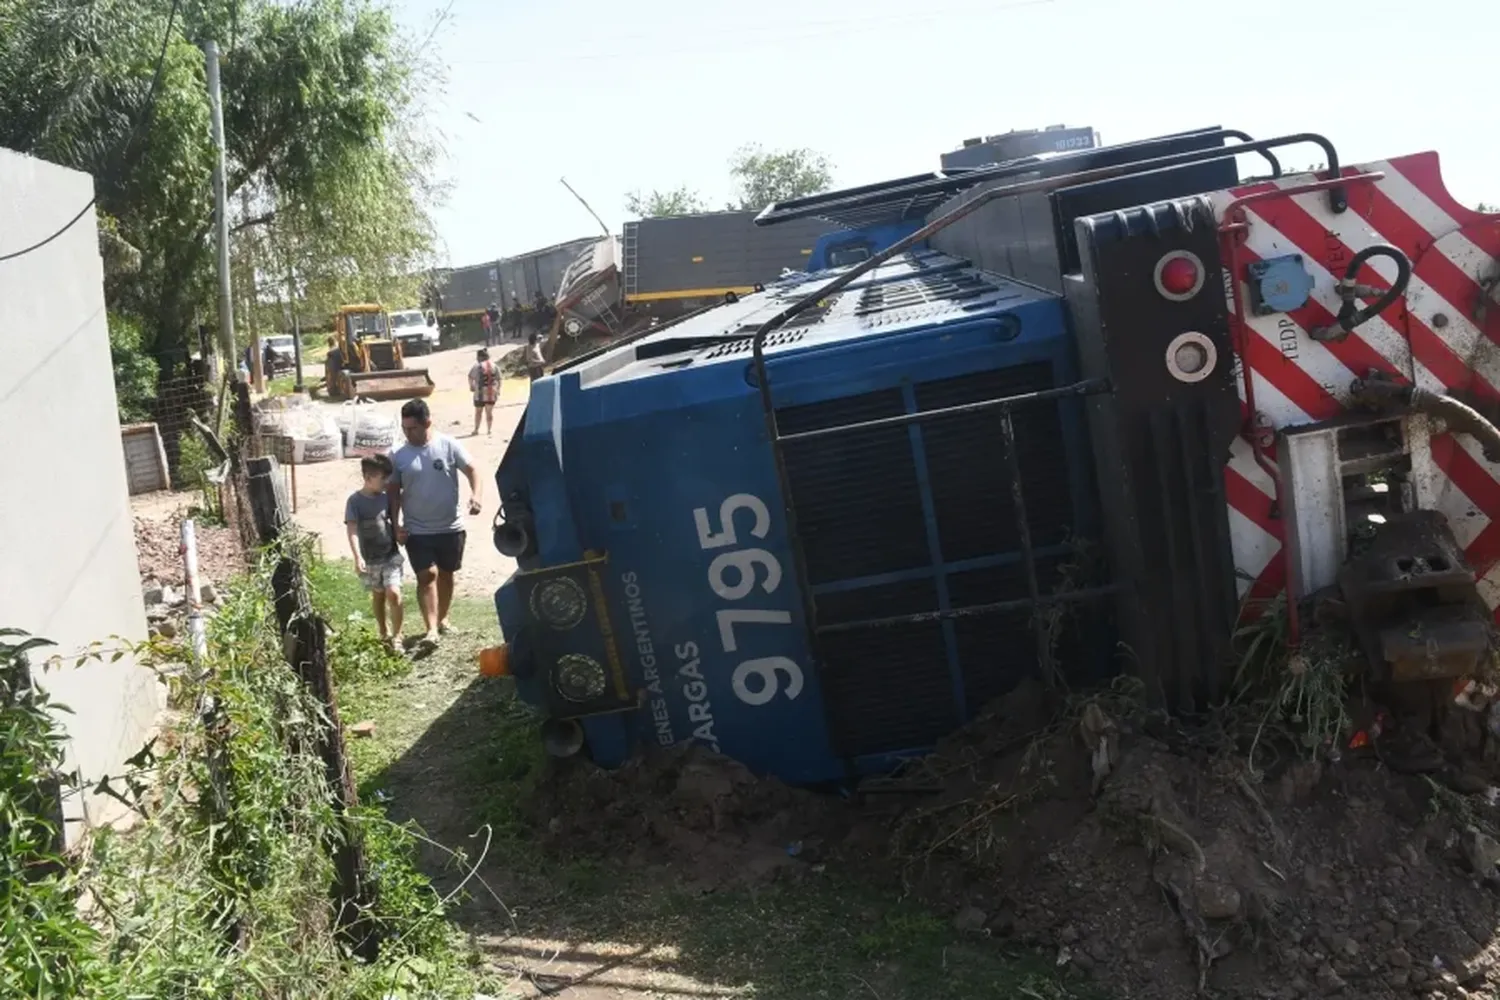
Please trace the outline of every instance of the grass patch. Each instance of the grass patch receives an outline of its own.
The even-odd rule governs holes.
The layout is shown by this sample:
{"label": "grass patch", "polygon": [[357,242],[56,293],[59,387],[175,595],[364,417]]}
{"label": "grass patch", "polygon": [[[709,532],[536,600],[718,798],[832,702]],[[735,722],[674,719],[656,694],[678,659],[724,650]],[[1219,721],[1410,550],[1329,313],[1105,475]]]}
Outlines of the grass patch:
{"label": "grass patch", "polygon": [[296,375],[284,375],[267,380],[266,385],[266,396],[271,397],[290,395],[296,392]]}
{"label": "grass patch", "polygon": [[[0,827],[9,834],[9,866],[0,865],[0,898],[7,902],[0,954],[0,995],[44,998],[235,997],[293,1000],[416,1000],[428,997],[467,997],[483,986],[448,922],[446,901],[413,863],[417,839],[376,810],[362,809],[352,816],[363,842],[372,890],[340,925],[330,890],[335,878],[331,848],[350,830],[329,801],[325,762],[315,753],[321,708],[285,660],[271,610],[267,565],[230,587],[210,626],[202,672],[165,671],[173,709],[160,734],[128,762],[129,772],[99,785],[138,813],[130,831],[96,830],[86,853],[64,859],[50,846],[55,828],[47,802],[63,744],[55,722],[18,682],[30,676],[20,656],[36,642],[10,640],[13,631],[0,630],[0,727],[11,736],[0,759]],[[183,663],[190,658],[182,647],[160,639],[136,651],[141,662]]]}

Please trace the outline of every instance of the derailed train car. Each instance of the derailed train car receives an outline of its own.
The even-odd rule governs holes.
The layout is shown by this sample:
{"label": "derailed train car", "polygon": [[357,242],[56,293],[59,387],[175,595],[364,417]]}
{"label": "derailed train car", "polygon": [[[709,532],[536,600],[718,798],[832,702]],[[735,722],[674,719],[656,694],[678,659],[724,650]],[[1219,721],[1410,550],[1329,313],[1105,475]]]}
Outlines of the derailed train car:
{"label": "derailed train car", "polygon": [[492,304],[503,310],[518,301],[524,310],[531,308],[538,298],[551,302],[557,294],[566,270],[596,239],[582,238],[487,263],[440,272],[434,283],[435,304],[441,319],[454,320],[478,316]]}
{"label": "derailed train car", "polygon": [[[1327,138],[1302,133],[1261,141],[1214,128],[1031,162],[819,196],[767,210],[762,223],[815,216],[850,227],[919,221],[908,238],[854,266],[795,276],[566,367],[540,382],[496,476],[504,510],[495,540],[521,567],[495,595],[506,644],[495,659],[546,717],[550,746],[614,765],[647,746],[696,740],[788,781],[820,784],[878,771],[928,747],[1022,678],[1042,671],[1077,681],[1129,668],[1159,704],[1190,711],[1222,698],[1233,675],[1232,635],[1244,604],[1286,594],[1290,643],[1297,644],[1304,597],[1336,589],[1377,684],[1426,685],[1441,699],[1484,667],[1500,592],[1500,433],[1489,414],[1500,404],[1500,218],[1464,208],[1445,190],[1434,152],[1347,166]],[[1283,176],[1277,151],[1315,145],[1328,169]],[[1260,178],[1240,175],[1257,158]]]}

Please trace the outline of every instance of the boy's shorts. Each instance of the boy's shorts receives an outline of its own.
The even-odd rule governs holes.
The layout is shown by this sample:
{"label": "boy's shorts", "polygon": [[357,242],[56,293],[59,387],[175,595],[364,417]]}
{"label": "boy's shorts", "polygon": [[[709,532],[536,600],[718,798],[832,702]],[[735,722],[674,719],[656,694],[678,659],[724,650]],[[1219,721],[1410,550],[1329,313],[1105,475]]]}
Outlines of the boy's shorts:
{"label": "boy's shorts", "polygon": [[364,571],[358,575],[368,592],[375,593],[392,587],[397,588],[402,587],[404,566],[403,557],[399,550],[386,560],[378,563],[367,563]]}

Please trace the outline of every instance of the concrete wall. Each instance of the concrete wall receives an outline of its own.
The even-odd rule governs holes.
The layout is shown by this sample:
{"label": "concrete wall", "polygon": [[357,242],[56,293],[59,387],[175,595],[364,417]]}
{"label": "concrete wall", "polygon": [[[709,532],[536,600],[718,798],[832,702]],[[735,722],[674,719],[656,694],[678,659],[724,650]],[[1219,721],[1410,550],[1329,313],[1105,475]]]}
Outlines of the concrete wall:
{"label": "concrete wall", "polygon": [[[40,675],[43,686],[75,714],[62,716],[68,735],[69,764],[82,772],[85,787],[106,773],[120,774],[122,761],[139,750],[162,704],[155,676],[126,659],[73,668],[71,654],[117,635],[137,642],[147,635],[110,357],[95,216],[91,210],[61,236],[34,252],[0,263],[0,423],[6,443],[0,515],[0,627],[17,627],[54,641],[67,664]],[[89,201],[94,190],[90,176],[0,149],[0,257],[32,244],[56,231]],[[122,808],[105,797],[72,795],[67,802],[70,841],[80,832],[79,821],[114,822]]]}

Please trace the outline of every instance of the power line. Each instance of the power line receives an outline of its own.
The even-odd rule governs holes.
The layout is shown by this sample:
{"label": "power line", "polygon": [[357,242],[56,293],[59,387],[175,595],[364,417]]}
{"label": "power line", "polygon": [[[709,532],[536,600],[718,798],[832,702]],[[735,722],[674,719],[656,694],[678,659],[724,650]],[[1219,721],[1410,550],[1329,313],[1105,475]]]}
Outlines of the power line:
{"label": "power line", "polygon": [[[142,128],[151,118],[158,89],[163,72],[165,55],[169,46],[180,0],[173,0],[168,20],[156,62],[150,87],[139,116],[122,150],[123,157],[128,159]],[[67,223],[47,237],[27,247],[0,256],[1,263],[27,255],[49,244],[69,231],[97,203],[97,192]],[[128,176],[130,167],[123,172]]]}

